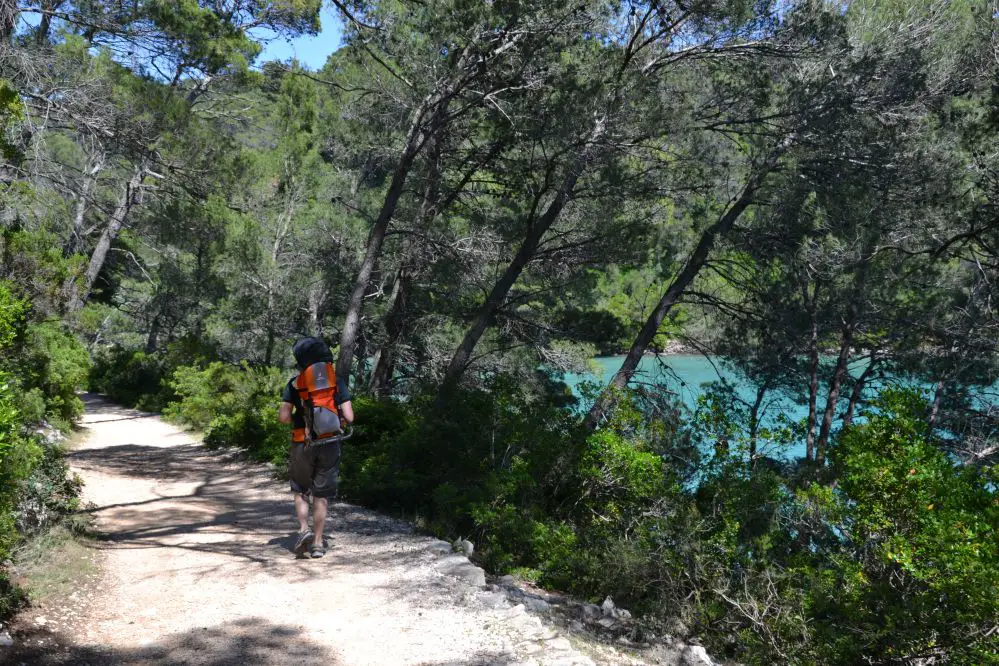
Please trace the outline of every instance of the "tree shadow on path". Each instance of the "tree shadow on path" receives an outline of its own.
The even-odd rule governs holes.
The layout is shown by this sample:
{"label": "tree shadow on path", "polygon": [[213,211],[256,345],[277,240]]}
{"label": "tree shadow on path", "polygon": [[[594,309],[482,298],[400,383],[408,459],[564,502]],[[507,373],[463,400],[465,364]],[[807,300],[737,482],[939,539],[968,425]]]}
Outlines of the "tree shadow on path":
{"label": "tree shadow on path", "polygon": [[[289,571],[287,564],[295,559],[293,549],[296,528],[290,492],[284,493],[272,467],[247,462],[245,452],[237,450],[210,450],[200,443],[179,442],[165,446],[153,446],[142,443],[145,432],[141,422],[126,431],[132,442],[102,447],[77,449],[66,456],[75,468],[113,477],[106,482],[113,483],[119,478],[151,481],[134,499],[90,506],[85,512],[100,516],[100,538],[111,547],[132,549],[167,548],[221,555],[267,570],[280,569],[282,579],[291,582],[310,579],[319,565],[334,568],[372,567],[388,561],[410,567],[427,558],[426,549],[394,547],[400,539],[412,535],[412,526],[347,504],[332,503],[328,526],[333,537],[331,557]],[[102,420],[108,413],[126,419],[139,412],[112,405],[100,397],[89,394],[84,397],[92,416]],[[364,545],[363,554],[337,554],[336,543],[343,538]],[[168,433],[155,432],[157,443]]]}
{"label": "tree shadow on path", "polygon": [[270,622],[262,618],[248,618],[235,622],[178,633],[146,646],[120,650],[108,650],[87,646],[22,648],[5,656],[0,650],[0,663],[46,666],[115,666],[129,664],[156,666],[183,664],[197,664],[205,666],[230,666],[284,664],[296,664],[304,666],[336,666],[342,663],[324,647],[310,640],[300,629]]}

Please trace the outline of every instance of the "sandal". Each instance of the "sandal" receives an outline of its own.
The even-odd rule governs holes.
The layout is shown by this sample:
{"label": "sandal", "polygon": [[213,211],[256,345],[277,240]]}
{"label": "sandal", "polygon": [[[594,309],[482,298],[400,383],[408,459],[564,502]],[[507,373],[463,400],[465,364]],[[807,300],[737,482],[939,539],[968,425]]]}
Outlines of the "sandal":
{"label": "sandal", "polygon": [[294,553],[299,556],[304,555],[310,541],[315,537],[311,530],[307,530],[298,534],[297,540],[293,549]]}
{"label": "sandal", "polygon": [[310,552],[311,558],[315,559],[319,559],[325,556],[326,552],[326,548],[323,546],[319,546],[313,545]]}

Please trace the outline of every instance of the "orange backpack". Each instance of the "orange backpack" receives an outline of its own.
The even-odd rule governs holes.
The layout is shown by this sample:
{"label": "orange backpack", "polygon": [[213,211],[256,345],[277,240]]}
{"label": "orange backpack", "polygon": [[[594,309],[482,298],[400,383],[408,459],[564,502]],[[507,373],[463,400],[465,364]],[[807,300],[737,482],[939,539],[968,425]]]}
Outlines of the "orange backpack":
{"label": "orange backpack", "polygon": [[336,403],[337,385],[335,367],[330,362],[320,362],[307,366],[293,381],[300,400],[306,428],[293,430],[293,441],[309,444],[320,444],[329,442],[342,433],[339,409]]}

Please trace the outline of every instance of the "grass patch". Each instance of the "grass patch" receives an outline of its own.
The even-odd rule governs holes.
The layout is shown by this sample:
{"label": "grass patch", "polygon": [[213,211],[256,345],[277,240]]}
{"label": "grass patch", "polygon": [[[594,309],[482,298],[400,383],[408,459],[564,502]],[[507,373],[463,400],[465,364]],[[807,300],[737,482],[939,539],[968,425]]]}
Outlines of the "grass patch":
{"label": "grass patch", "polygon": [[96,554],[93,537],[90,532],[90,520],[81,516],[70,516],[67,520],[31,538],[16,551],[14,561],[18,582],[27,594],[29,600],[34,603],[44,603],[48,600],[68,597],[81,583],[95,574],[97,570]]}
{"label": "grass patch", "polygon": [[71,431],[63,442],[61,442],[61,447],[66,451],[73,451],[79,448],[89,437],[91,433],[90,429],[84,426],[75,426]]}

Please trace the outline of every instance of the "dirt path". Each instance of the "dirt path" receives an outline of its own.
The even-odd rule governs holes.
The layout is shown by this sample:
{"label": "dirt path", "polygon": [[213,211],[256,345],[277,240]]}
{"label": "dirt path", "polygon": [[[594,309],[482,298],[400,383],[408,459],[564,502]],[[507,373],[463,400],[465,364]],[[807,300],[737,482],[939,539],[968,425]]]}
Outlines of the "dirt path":
{"label": "dirt path", "polygon": [[205,450],[192,436],[154,417],[118,407],[89,395],[82,424],[89,430],[87,441],[70,455],[72,467],[85,479],[85,500],[94,503],[98,529],[106,536],[102,556],[103,579],[78,606],[79,618],[63,629],[68,647],[34,656],[43,662],[66,664],[321,664],[325,665],[484,664],[594,664],[571,645],[569,640],[505,597],[443,572],[441,564],[457,559],[443,552],[442,543],[413,533],[410,526],[350,505],[337,504],[330,509],[334,543],[326,559],[297,561],[290,550],[296,525],[289,495],[268,469]]}

